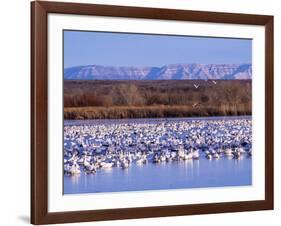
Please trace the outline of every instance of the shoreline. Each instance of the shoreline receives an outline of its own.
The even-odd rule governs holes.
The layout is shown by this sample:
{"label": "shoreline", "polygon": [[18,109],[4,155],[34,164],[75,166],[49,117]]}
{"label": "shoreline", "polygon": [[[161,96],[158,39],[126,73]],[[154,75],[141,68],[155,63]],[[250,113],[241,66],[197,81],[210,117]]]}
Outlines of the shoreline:
{"label": "shoreline", "polygon": [[133,119],[138,118],[174,118],[197,117],[232,116],[247,115],[252,115],[251,106],[248,106],[248,104],[236,104],[232,105],[224,104],[219,106],[207,105],[209,106],[203,105],[194,106],[186,105],[163,105],[141,106],[126,106],[104,107],[64,107],[64,119],[71,120],[103,119],[125,119],[129,118]]}

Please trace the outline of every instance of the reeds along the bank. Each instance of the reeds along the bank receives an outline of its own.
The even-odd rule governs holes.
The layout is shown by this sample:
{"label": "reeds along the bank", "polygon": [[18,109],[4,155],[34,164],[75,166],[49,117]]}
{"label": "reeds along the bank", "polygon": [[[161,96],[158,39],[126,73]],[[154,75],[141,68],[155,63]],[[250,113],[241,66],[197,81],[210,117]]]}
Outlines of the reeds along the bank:
{"label": "reeds along the bank", "polygon": [[[228,115],[247,115],[251,114],[251,80],[218,81],[216,83],[201,81],[180,80],[182,81],[78,81],[66,81],[64,91],[64,119],[92,119],[135,118],[168,117],[180,117]],[[196,82],[199,86],[199,89],[192,86]]]}
{"label": "reeds along the bank", "polygon": [[170,117],[184,117],[207,116],[216,116],[239,115],[251,115],[251,107],[244,104],[240,104],[236,105],[208,106],[201,106],[197,107],[187,106],[157,106],[135,107],[93,107],[71,108],[64,108],[64,119],[110,119],[135,118],[147,118]]}

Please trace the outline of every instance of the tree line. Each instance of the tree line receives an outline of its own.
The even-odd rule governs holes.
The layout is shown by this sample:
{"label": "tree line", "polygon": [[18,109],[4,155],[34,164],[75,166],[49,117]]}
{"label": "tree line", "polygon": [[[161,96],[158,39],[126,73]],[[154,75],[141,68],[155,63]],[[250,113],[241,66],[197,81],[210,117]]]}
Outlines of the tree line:
{"label": "tree line", "polygon": [[247,115],[251,114],[252,107],[251,80],[216,80],[218,81],[190,80],[130,81],[66,81],[64,83],[64,105],[65,113],[64,115],[66,119],[70,119],[121,118],[133,118],[156,117],[179,117],[198,116],[221,115]]}

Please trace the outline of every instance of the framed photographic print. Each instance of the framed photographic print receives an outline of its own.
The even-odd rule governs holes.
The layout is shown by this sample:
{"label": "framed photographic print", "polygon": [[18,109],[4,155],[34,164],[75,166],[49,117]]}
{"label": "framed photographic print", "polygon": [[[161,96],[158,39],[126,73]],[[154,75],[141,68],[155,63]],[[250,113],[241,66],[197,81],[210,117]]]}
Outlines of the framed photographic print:
{"label": "framed photographic print", "polygon": [[35,1],[31,3],[31,47],[31,224],[43,224],[136,218],[231,212],[273,209],[273,16],[224,13],[166,9]]}

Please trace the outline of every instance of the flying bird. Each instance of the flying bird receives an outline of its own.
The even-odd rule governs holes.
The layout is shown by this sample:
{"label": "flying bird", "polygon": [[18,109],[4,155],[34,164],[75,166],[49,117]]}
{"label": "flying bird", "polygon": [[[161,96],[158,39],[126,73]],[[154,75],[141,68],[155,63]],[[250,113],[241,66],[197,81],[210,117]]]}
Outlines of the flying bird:
{"label": "flying bird", "polygon": [[211,81],[215,84],[217,84],[217,82],[213,80]]}
{"label": "flying bird", "polygon": [[198,107],[199,103],[195,103],[191,106],[194,108]]}
{"label": "flying bird", "polygon": [[200,86],[199,85],[193,84],[196,89]]}

